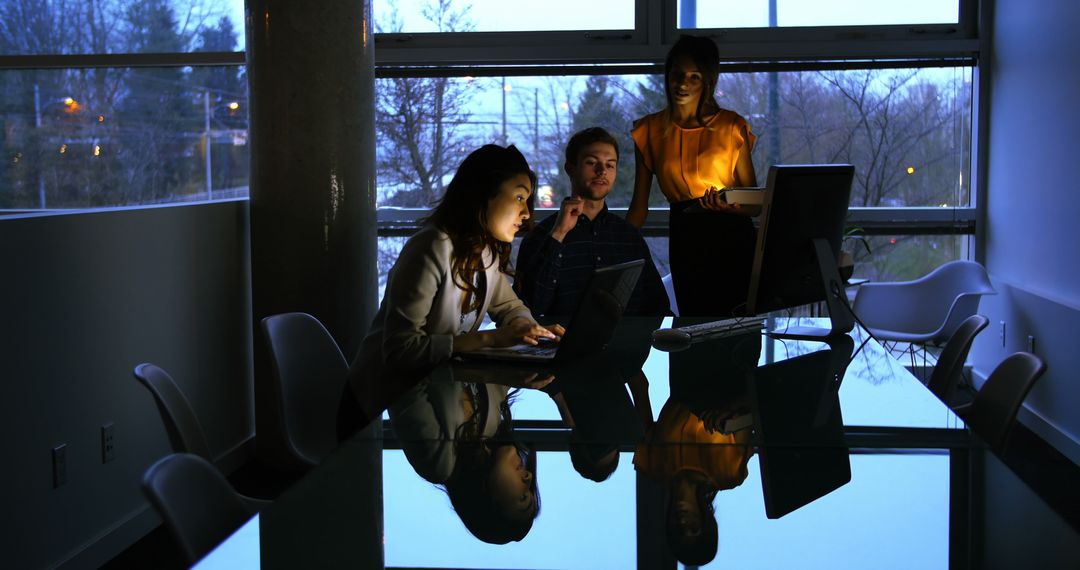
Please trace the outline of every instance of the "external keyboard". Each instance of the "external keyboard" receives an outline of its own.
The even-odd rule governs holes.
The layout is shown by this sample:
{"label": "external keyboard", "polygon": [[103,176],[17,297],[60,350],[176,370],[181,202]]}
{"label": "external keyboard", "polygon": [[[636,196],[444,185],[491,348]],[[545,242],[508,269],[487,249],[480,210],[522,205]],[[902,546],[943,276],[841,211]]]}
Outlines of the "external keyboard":
{"label": "external keyboard", "polygon": [[678,327],[655,330],[652,335],[654,341],[667,342],[691,342],[702,339],[736,335],[761,330],[764,326],[765,317],[745,317],[728,319]]}

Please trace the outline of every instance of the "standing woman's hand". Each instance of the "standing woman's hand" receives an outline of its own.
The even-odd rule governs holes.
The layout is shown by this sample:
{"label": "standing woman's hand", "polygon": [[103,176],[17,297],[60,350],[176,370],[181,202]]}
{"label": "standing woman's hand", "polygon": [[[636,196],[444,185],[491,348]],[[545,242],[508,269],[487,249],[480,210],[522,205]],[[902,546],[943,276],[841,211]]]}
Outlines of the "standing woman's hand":
{"label": "standing woman's hand", "polygon": [[710,186],[699,200],[699,202],[704,209],[712,211],[716,211],[732,213],[740,213],[741,208],[739,204],[730,204],[724,200],[722,192],[714,187]]}

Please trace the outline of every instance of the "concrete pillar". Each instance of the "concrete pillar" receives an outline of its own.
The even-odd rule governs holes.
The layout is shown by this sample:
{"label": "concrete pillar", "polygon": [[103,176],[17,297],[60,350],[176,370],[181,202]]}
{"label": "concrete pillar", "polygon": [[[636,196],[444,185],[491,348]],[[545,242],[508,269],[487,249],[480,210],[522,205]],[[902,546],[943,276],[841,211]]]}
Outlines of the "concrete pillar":
{"label": "concrete pillar", "polygon": [[271,396],[272,376],[265,338],[259,324],[266,315],[299,310],[319,318],[335,338],[350,361],[372,320],[377,304],[377,256],[375,203],[374,88],[373,30],[370,0],[246,0],[248,74],[250,94],[252,282],[254,327],[256,438],[261,459],[282,459],[278,443],[281,431]]}

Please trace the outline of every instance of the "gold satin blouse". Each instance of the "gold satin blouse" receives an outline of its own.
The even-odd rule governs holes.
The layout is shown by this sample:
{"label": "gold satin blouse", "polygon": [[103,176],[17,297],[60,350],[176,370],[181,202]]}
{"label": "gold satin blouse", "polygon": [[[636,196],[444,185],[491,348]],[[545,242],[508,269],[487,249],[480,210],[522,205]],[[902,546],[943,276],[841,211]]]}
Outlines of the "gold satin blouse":
{"label": "gold satin blouse", "polygon": [[735,167],[742,152],[751,153],[756,138],[746,120],[735,112],[722,109],[706,121],[705,127],[684,128],[667,121],[664,110],[636,120],[631,134],[646,166],[653,172],[665,197],[673,203],[701,197],[710,186],[720,188],[735,186]]}
{"label": "gold satin blouse", "polygon": [[670,481],[679,470],[693,470],[705,474],[714,488],[721,490],[733,488],[741,484],[748,475],[747,464],[753,450],[748,443],[750,433],[747,429],[733,434],[712,433],[706,430],[701,420],[684,405],[674,400],[669,400],[661,411],[656,423],[643,442],[637,446],[633,462],[637,470],[658,481]]}

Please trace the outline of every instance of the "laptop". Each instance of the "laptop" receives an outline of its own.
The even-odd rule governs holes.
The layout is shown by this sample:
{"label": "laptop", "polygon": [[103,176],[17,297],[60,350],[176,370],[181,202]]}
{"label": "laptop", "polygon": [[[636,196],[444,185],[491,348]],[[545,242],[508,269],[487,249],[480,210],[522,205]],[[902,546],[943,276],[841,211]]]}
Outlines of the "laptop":
{"label": "laptop", "polygon": [[595,269],[560,342],[547,341],[535,346],[523,344],[502,348],[486,348],[459,354],[464,358],[532,363],[547,363],[561,361],[601,352],[611,340],[619,321],[636,285],[645,261],[639,259],[627,262]]}

